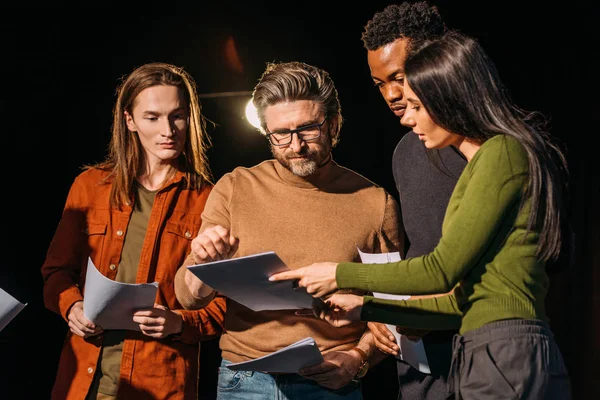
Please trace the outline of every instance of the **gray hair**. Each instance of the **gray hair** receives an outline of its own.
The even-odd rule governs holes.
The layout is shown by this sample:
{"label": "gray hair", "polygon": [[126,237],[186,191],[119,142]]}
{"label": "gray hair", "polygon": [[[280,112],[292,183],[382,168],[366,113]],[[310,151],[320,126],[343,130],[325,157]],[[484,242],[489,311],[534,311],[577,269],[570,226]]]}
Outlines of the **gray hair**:
{"label": "gray hair", "polygon": [[267,107],[284,102],[291,102],[301,100],[309,100],[317,102],[328,119],[335,122],[329,132],[332,148],[338,143],[340,130],[342,124],[341,107],[336,89],[332,80],[327,72],[317,67],[300,62],[295,61],[291,62],[268,63],[266,68],[253,91],[253,103],[256,109],[261,128],[261,133],[266,134],[266,125],[264,115]]}

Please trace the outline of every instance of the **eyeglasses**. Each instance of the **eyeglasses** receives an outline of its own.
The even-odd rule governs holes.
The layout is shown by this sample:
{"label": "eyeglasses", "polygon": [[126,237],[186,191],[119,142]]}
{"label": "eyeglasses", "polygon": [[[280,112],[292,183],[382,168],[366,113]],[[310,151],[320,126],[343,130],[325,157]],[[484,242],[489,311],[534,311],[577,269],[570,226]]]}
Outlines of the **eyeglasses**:
{"label": "eyeglasses", "polygon": [[323,124],[328,120],[326,116],[325,119],[320,123],[313,124],[304,126],[300,128],[291,130],[284,130],[276,132],[271,132],[266,134],[270,141],[272,145],[277,146],[282,146],[289,145],[292,141],[292,137],[294,133],[297,134],[298,138],[306,142],[313,141],[317,139],[321,136],[321,128]]}

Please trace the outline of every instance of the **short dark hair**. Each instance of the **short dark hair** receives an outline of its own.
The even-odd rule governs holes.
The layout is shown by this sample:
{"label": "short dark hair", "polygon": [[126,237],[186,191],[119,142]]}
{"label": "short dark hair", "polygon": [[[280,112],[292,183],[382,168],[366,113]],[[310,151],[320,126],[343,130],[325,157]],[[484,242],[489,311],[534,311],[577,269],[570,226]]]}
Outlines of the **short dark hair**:
{"label": "short dark hair", "polygon": [[404,2],[400,4],[393,4],[386,7],[381,11],[377,12],[373,17],[366,25],[362,34],[362,40],[365,48],[370,51],[378,49],[400,38],[407,38],[410,42],[434,39],[444,34],[446,30],[446,26],[440,15],[436,6],[428,4],[425,0],[417,2]]}

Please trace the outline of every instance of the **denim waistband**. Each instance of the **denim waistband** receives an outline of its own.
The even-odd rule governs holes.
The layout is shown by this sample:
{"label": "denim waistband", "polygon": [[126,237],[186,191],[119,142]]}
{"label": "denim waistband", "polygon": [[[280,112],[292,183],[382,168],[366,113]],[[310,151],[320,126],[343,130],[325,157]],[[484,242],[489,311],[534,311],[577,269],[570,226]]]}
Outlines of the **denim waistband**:
{"label": "denim waistband", "polygon": [[[240,372],[246,375],[247,376],[251,376],[255,374],[255,373],[259,373],[271,375],[280,377],[285,378],[287,377],[292,378],[300,377],[301,376],[296,373],[280,372],[266,372],[247,370],[238,370],[238,372]],[[221,367],[228,367],[226,366],[234,363],[225,359],[221,359]]]}

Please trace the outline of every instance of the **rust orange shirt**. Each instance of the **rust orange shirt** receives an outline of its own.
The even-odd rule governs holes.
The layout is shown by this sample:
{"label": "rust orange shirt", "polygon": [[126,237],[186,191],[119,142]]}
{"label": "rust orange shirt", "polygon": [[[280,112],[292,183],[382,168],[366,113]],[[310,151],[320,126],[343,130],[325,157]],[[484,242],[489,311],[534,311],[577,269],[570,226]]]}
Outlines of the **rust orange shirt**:
{"label": "rust orange shirt", "polygon": [[[175,296],[173,283],[176,272],[190,251],[191,240],[196,236],[201,224],[201,214],[212,186],[206,186],[201,192],[185,189],[185,175],[179,172],[156,194],[140,258],[136,283],[159,282],[159,288],[155,302],[180,313],[183,320],[182,334],[158,340],[147,337],[136,331],[129,332],[123,347],[118,398],[197,400],[197,385],[199,341],[214,338],[221,333],[225,304],[224,298],[218,297],[202,310],[183,310]],[[83,300],[87,260],[89,256],[100,272],[111,279],[115,279],[132,209],[128,204],[121,210],[110,207],[109,200],[111,185],[102,182],[107,173],[96,169],[83,171],[75,180],[70,189],[62,215],[41,270],[44,281],[44,301],[47,308],[59,314],[66,320],[71,306],[76,302]],[[95,373],[103,339],[102,334],[85,340],[69,331],[62,350],[56,379],[52,392],[52,399],[68,400],[85,398]]]}

